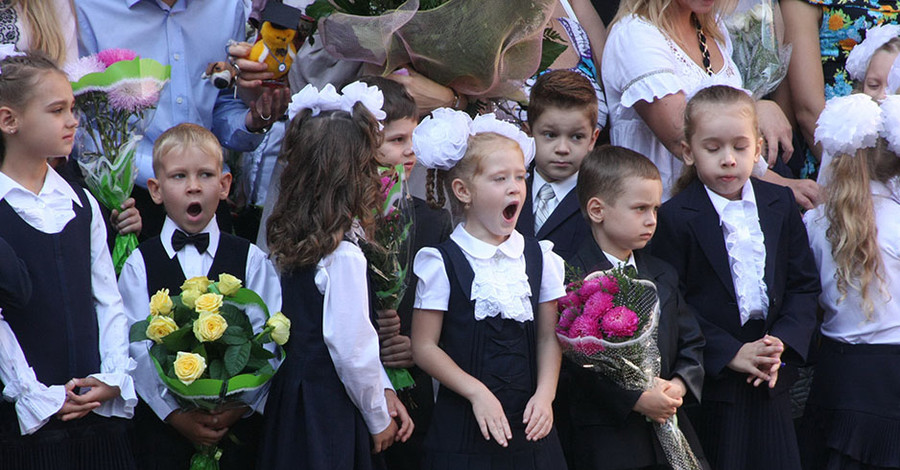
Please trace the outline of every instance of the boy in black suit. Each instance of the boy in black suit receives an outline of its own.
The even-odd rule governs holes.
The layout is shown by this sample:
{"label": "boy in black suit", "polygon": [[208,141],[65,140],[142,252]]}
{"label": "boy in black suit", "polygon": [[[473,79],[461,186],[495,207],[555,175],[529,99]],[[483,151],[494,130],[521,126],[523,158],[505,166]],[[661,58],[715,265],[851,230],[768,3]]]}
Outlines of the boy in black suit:
{"label": "boy in black suit", "polygon": [[658,170],[648,159],[633,151],[620,147],[605,145],[591,152],[583,161],[576,188],[584,216],[589,220],[592,236],[585,239],[576,254],[567,261],[583,275],[625,264],[636,268],[638,277],[654,282],[658,291],[660,311],[657,340],[661,357],[661,374],[654,388],[642,392],[623,389],[600,374],[588,371],[564,359],[560,387],[563,400],[560,419],[568,423],[571,445],[565,450],[572,469],[595,469],[670,468],[649,419],[661,423],[677,413],[679,425],[701,463],[706,466],[699,444],[689,422],[680,410],[684,401],[699,400],[703,380],[702,353],[704,341],[696,318],[679,293],[677,273],[670,265],[642,250],[652,237],[656,227],[656,211],[661,206],[662,184]]}
{"label": "boy in black suit", "polygon": [[528,127],[535,141],[535,162],[532,173],[527,182],[526,200],[515,228],[523,235],[554,242],[554,251],[564,259],[572,256],[590,232],[588,225],[579,213],[579,206],[575,188],[579,168],[583,159],[593,148],[599,133],[597,128],[598,104],[595,91],[589,80],[575,71],[557,70],[540,75],[531,91],[528,113]]}

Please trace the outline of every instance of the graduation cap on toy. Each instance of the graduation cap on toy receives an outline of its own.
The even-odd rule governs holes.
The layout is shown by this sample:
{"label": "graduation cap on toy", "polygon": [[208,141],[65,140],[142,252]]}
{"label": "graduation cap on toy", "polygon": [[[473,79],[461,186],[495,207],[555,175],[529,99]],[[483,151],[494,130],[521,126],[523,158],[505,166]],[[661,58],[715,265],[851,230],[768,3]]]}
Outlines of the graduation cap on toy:
{"label": "graduation cap on toy", "polygon": [[273,25],[282,29],[292,29],[297,30],[304,12],[298,9],[279,2],[275,2],[269,1],[262,13],[262,22],[269,22]]}

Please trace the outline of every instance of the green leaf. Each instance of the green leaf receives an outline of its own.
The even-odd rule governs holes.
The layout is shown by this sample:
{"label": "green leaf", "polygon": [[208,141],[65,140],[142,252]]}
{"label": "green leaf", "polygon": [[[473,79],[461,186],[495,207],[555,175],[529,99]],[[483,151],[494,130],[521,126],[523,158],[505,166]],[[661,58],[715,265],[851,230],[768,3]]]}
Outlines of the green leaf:
{"label": "green leaf", "polygon": [[556,33],[551,28],[549,33],[546,28],[542,42],[542,47],[541,60],[538,69],[540,71],[547,70],[555,61],[568,47],[564,40]]}
{"label": "green leaf", "polygon": [[251,338],[245,330],[238,326],[228,326],[228,327],[220,339],[224,343],[230,345],[241,345],[248,342]]}
{"label": "green leaf", "polygon": [[146,331],[149,324],[149,320],[143,320],[133,324],[130,329],[129,340],[131,342],[136,342],[140,341],[147,340]]}
{"label": "green leaf", "polygon": [[188,323],[163,338],[163,345],[170,351],[186,351],[192,349],[192,340],[196,340],[193,335],[192,327],[192,323]]}
{"label": "green leaf", "polygon": [[160,364],[165,364],[167,359],[168,353],[165,347],[161,344],[156,344],[154,343],[149,350],[149,354]]}
{"label": "green leaf", "polygon": [[246,365],[245,368],[248,369],[251,374],[268,364],[268,360],[260,358],[251,356]]}
{"label": "green leaf", "polygon": [[317,0],[306,8],[304,13],[318,21],[319,20],[330,15],[336,11],[335,7],[327,0]]}
{"label": "green leaf", "polygon": [[211,379],[222,380],[228,380],[228,374],[226,370],[224,362],[220,359],[215,359],[210,362],[208,369],[209,374]]}
{"label": "green leaf", "polygon": [[220,315],[224,318],[230,327],[232,326],[239,327],[248,332],[252,332],[253,330],[252,326],[246,313],[243,312],[239,307],[229,303],[224,303],[219,311]]}
{"label": "green leaf", "polygon": [[252,290],[242,287],[232,296],[227,298],[227,302],[240,305],[251,305],[251,304],[259,306],[265,313],[266,317],[270,316],[267,306],[260,296]]}
{"label": "green leaf", "polygon": [[256,343],[251,343],[251,358],[258,358],[266,360],[274,358],[274,354],[260,345]]}
{"label": "green leaf", "polygon": [[232,376],[239,374],[244,368],[249,360],[251,347],[250,343],[248,342],[241,345],[231,346],[226,350],[224,358],[226,371]]}

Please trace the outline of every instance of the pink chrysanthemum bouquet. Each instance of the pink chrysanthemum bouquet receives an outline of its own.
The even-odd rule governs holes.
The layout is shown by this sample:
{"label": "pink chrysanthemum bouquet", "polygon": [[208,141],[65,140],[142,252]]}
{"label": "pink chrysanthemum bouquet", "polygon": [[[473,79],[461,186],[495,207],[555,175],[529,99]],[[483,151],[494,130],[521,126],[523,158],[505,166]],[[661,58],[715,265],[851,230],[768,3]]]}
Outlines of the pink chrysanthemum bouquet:
{"label": "pink chrysanthemum bouquet", "polygon": [[[80,121],[79,160],[88,187],[99,202],[109,209],[118,209],[131,193],[136,175],[134,160],[137,144],[142,137],[142,124],[149,120],[147,113],[156,107],[162,89],[170,77],[170,67],[151,59],[140,59],[134,51],[123,49],[108,49],[93,55],[84,57],[66,67],[81,117]],[[112,259],[118,273],[128,256],[138,244],[137,238],[133,233],[125,236],[117,235]]]}

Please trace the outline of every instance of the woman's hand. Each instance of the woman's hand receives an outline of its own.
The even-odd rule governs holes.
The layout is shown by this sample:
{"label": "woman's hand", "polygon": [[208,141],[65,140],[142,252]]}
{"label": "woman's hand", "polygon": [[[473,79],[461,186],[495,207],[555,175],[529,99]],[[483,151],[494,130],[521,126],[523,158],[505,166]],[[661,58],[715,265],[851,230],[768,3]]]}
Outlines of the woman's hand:
{"label": "woman's hand", "polygon": [[765,142],[764,155],[770,167],[773,166],[777,159],[779,144],[783,151],[782,156],[783,161],[787,162],[790,158],[793,152],[793,148],[792,139],[793,137],[791,125],[787,118],[781,109],[774,101],[766,100],[760,100],[756,102],[757,116],[760,130]]}
{"label": "woman's hand", "polygon": [[[465,109],[467,101],[464,95],[457,95],[454,90],[438,83],[410,69],[400,69],[406,72],[396,71],[386,77],[403,85],[406,90],[415,100],[420,116],[426,115],[435,109],[442,107],[447,107],[457,109]],[[459,96],[459,103],[457,103],[457,96]]]}

